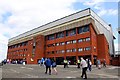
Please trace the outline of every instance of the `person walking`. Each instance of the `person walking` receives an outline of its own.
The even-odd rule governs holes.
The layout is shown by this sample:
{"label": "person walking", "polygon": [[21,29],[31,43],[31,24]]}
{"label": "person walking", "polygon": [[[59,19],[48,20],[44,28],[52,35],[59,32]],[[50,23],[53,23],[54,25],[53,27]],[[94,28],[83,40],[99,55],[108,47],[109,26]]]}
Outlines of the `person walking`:
{"label": "person walking", "polygon": [[25,65],[26,64],[24,59],[23,61],[23,65]]}
{"label": "person walking", "polygon": [[41,61],[41,60],[38,60],[38,64],[40,67]]}
{"label": "person walking", "polygon": [[69,59],[67,62],[67,67],[68,69],[71,62]]}
{"label": "person walking", "polygon": [[65,58],[64,63],[64,68],[68,67],[67,66],[67,60]]}
{"label": "person walking", "polygon": [[82,73],[81,77],[83,78],[85,74],[85,78],[83,79],[87,79],[87,73],[86,75],[87,67],[87,62],[82,58],[81,57],[81,62],[80,63],[82,67]]}
{"label": "person walking", "polygon": [[92,68],[90,67],[92,67],[92,63],[91,63],[90,59],[87,59],[87,65],[90,72]]}
{"label": "person walking", "polygon": [[77,63],[78,67],[76,68],[80,68],[80,60],[78,58]]}
{"label": "person walking", "polygon": [[103,67],[106,67],[106,60],[104,58],[103,63]]}
{"label": "person walking", "polygon": [[39,65],[43,66],[45,61],[44,58],[41,58],[41,64]]}
{"label": "person walking", "polygon": [[49,68],[49,75],[51,75],[51,61],[48,57],[45,62],[46,69],[45,73],[46,75]]}
{"label": "person walking", "polygon": [[57,68],[56,70],[57,65],[55,60],[53,58],[52,63],[52,72],[54,75],[54,71],[57,76]]}
{"label": "person walking", "polygon": [[101,69],[101,64],[100,60],[97,60],[98,69]]}

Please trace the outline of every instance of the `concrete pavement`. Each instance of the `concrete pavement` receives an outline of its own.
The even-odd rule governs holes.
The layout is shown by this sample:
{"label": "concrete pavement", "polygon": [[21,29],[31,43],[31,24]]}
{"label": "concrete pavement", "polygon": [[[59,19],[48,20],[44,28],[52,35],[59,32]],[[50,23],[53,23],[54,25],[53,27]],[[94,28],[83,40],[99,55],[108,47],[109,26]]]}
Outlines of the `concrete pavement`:
{"label": "concrete pavement", "polygon": [[[63,65],[58,65],[57,67],[58,73],[57,75],[53,74],[52,75],[46,74],[44,74],[45,70],[45,67],[44,66],[34,65],[28,65],[12,64],[7,64],[3,66],[2,69],[2,78],[47,78],[45,79],[50,78],[59,78],[72,79],[70,78],[75,79],[79,78],[77,79],[79,79],[81,74],[81,69],[78,69],[76,65],[69,65],[69,68],[63,68]],[[98,79],[102,78],[102,79],[104,78],[109,79],[107,78],[112,79],[116,79],[120,78],[117,76],[120,74],[118,74],[120,70],[120,67],[114,66],[108,66],[105,68],[100,69],[96,68],[93,64],[93,67],[91,72],[89,71],[87,71],[88,77],[89,79],[96,78],[96,79],[100,78]]]}

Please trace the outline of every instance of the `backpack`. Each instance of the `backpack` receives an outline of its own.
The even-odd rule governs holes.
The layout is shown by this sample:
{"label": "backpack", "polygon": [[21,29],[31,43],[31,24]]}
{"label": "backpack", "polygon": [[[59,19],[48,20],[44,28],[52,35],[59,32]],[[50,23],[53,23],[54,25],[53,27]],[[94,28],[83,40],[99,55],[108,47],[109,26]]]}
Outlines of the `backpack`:
{"label": "backpack", "polygon": [[54,62],[53,61],[52,67],[56,67],[56,63]]}

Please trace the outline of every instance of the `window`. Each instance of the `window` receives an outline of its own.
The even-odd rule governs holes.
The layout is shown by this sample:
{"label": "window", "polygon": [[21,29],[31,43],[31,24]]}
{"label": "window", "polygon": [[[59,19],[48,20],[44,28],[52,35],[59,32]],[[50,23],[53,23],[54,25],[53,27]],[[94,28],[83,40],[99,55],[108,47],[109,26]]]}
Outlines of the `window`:
{"label": "window", "polygon": [[78,48],[78,52],[80,52],[84,50],[82,48]]}
{"label": "window", "polygon": [[61,53],[64,53],[66,51],[62,50],[61,49]]}
{"label": "window", "polygon": [[83,32],[88,32],[89,30],[89,26],[87,25],[83,27]]}
{"label": "window", "polygon": [[84,40],[80,39],[79,38],[78,42],[82,42]]}
{"label": "window", "polygon": [[86,41],[85,37],[84,39],[83,37],[83,41]]}
{"label": "window", "polygon": [[70,50],[66,50],[66,52],[70,52]]}
{"label": "window", "polygon": [[47,47],[51,47],[56,45],[55,44],[48,44]]}
{"label": "window", "polygon": [[59,44],[63,45],[66,43],[62,42]]}
{"label": "window", "polygon": [[75,47],[73,50],[72,48],[72,52],[76,52],[76,51]]}
{"label": "window", "polygon": [[89,30],[89,25],[84,25],[86,26],[80,27],[78,29],[78,34],[80,34],[84,32],[88,32]]}
{"label": "window", "polygon": [[66,36],[70,35],[68,34],[69,32],[67,29],[66,34]]}
{"label": "window", "polygon": [[80,27],[78,29],[78,34],[80,34],[84,31],[82,29],[84,28]]}
{"label": "window", "polygon": [[47,52],[47,54],[50,54],[50,52]]}
{"label": "window", "polygon": [[26,55],[27,54],[24,54],[24,58]]}
{"label": "window", "polygon": [[48,40],[54,40],[55,38],[54,34],[48,36]]}
{"label": "window", "polygon": [[86,37],[86,41],[90,41],[90,40],[89,36],[87,39]]}
{"label": "window", "polygon": [[55,42],[54,44],[51,45],[54,46],[55,46]]}
{"label": "window", "polygon": [[66,44],[70,44],[70,41],[67,41]]}
{"label": "window", "polygon": [[76,34],[76,28],[69,30],[66,31],[66,36],[72,36]]}
{"label": "window", "polygon": [[54,51],[52,51],[52,54],[54,54]]}
{"label": "window", "polygon": [[59,43],[56,43],[56,46],[59,46]]}
{"label": "window", "polygon": [[23,41],[22,46],[24,46],[28,45],[28,42],[24,42]]}
{"label": "window", "polygon": [[76,40],[73,40],[72,43],[76,43]]}
{"label": "window", "polygon": [[60,51],[56,51],[57,55],[59,52]]}
{"label": "window", "polygon": [[90,50],[90,47],[86,47],[85,49],[86,51]]}
{"label": "window", "polygon": [[17,45],[15,45],[15,48],[17,48]]}
{"label": "window", "polygon": [[56,34],[56,38],[60,38],[64,37],[64,32],[60,32]]}
{"label": "window", "polygon": [[20,47],[20,44],[18,44],[18,47]]}
{"label": "window", "polygon": [[69,35],[71,36],[76,34],[76,29],[72,29],[72,31],[71,29]]}
{"label": "window", "polygon": [[21,48],[22,44],[22,43],[19,44]]}

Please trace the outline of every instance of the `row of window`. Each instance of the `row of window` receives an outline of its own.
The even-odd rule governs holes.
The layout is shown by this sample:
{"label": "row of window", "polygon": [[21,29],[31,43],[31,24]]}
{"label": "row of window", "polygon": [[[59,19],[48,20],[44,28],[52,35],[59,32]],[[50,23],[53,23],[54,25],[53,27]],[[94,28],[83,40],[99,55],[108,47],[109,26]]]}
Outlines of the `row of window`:
{"label": "row of window", "polygon": [[14,45],[8,47],[9,49],[16,48],[17,48],[28,45],[28,42],[24,42]]}
{"label": "row of window", "polygon": [[8,54],[11,53],[11,54],[14,53],[19,52],[23,52],[24,50],[24,52],[28,50],[26,49],[22,49],[20,50],[16,50],[8,53]]}
{"label": "row of window", "polygon": [[25,57],[27,55],[25,54],[15,54],[11,56],[17,57],[18,56]]}
{"label": "row of window", "polygon": [[77,43],[78,40],[79,43],[85,41],[90,41],[90,37],[86,37],[88,38],[83,38],[76,40],[67,41],[65,42],[67,43],[63,42],[52,44],[47,45],[47,47],[58,46],[64,45],[67,44],[72,44]]}
{"label": "row of window", "polygon": [[[54,34],[48,35],[47,38],[48,36],[47,40],[54,40],[56,38],[61,38],[65,36],[72,36],[76,34],[77,32],[77,34],[81,34],[89,31],[89,25],[86,25],[82,27],[78,27],[77,29],[75,28],[61,32]],[[65,31],[66,35],[64,33]],[[77,31],[76,32],[76,30],[77,30]]]}
{"label": "row of window", "polygon": [[[84,49],[84,51],[88,51],[92,49],[90,47],[86,47],[84,48],[78,48],[78,53],[79,52],[82,52]],[[76,52],[77,50],[76,48],[72,48],[74,49],[68,49],[67,48],[66,53],[72,52]],[[65,53],[65,50],[57,50],[56,53]],[[49,53],[53,54],[56,52],[54,51],[50,51],[52,52],[47,52],[47,54],[51,54]]]}

